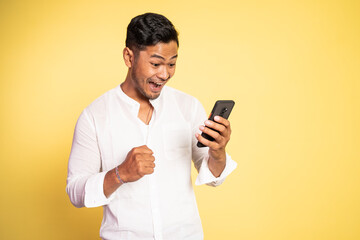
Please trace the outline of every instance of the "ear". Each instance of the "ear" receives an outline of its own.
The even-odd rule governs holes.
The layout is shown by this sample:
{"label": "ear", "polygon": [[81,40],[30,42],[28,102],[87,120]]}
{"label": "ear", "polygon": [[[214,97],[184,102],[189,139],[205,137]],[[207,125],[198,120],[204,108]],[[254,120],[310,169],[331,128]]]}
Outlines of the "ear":
{"label": "ear", "polygon": [[123,51],[123,55],[124,61],[127,67],[130,68],[133,66],[134,62],[134,53],[130,48],[126,47],[125,47]]}

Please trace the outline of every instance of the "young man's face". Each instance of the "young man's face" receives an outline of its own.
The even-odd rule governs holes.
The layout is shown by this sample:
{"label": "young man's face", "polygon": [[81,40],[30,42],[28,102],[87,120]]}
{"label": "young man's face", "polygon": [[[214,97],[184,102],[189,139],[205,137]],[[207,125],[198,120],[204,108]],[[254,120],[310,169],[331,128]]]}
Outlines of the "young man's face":
{"label": "young man's face", "polygon": [[141,94],[148,99],[155,99],[159,96],[162,89],[169,79],[174,75],[175,71],[177,56],[178,46],[175,41],[172,41],[168,43],[163,43],[161,42],[153,46],[149,46],[144,50],[139,51],[137,55],[136,53],[135,60],[131,72],[131,76],[133,84],[137,91]]}

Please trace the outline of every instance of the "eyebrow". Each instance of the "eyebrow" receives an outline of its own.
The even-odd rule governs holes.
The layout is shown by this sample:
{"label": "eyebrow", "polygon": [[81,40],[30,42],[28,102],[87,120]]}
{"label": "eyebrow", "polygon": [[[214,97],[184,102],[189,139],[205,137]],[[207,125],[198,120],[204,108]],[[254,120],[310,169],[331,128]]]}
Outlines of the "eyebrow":
{"label": "eyebrow", "polygon": [[[151,58],[158,58],[164,60],[165,60],[165,58],[159,55],[155,54],[154,54],[149,57]],[[177,53],[176,55],[175,55],[169,59],[174,59],[178,57]]]}

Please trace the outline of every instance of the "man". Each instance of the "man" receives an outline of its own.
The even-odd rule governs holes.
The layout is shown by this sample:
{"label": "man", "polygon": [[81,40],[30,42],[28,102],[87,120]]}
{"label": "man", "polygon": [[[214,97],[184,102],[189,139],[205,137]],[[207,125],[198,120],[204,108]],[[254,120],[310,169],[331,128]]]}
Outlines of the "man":
{"label": "man", "polygon": [[[104,212],[100,235],[104,239],[166,239],[197,240],[204,238],[191,181],[191,158],[199,174],[195,183],[216,186],[222,183],[227,175],[236,168],[236,164],[225,152],[226,145],[230,138],[230,122],[218,116],[214,122],[206,121],[206,115],[202,106],[195,98],[165,85],[174,74],[178,52],[178,34],[170,21],[162,15],[147,13],[133,18],[128,27],[126,43],[123,55],[128,71],[125,81],[119,86],[107,92],[97,99],[84,110],[78,120],[75,130],[72,148],[69,160],[67,184],[66,189],[72,203],[77,207],[94,207],[103,206]],[[208,141],[199,134],[199,129],[215,138],[214,142]],[[197,140],[208,147],[202,148],[196,146]]]}

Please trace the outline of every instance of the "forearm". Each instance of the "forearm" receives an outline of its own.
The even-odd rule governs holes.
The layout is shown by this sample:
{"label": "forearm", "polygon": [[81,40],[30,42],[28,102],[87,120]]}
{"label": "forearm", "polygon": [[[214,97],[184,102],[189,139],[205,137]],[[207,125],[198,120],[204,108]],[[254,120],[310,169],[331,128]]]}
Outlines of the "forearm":
{"label": "forearm", "polygon": [[107,198],[121,186],[123,184],[117,179],[115,168],[106,173],[104,180],[103,187],[104,194]]}
{"label": "forearm", "polygon": [[219,177],[225,168],[226,164],[226,154],[224,150],[224,153],[219,156],[220,157],[216,159],[210,155],[209,156],[208,165],[209,169],[211,172],[215,177]]}

